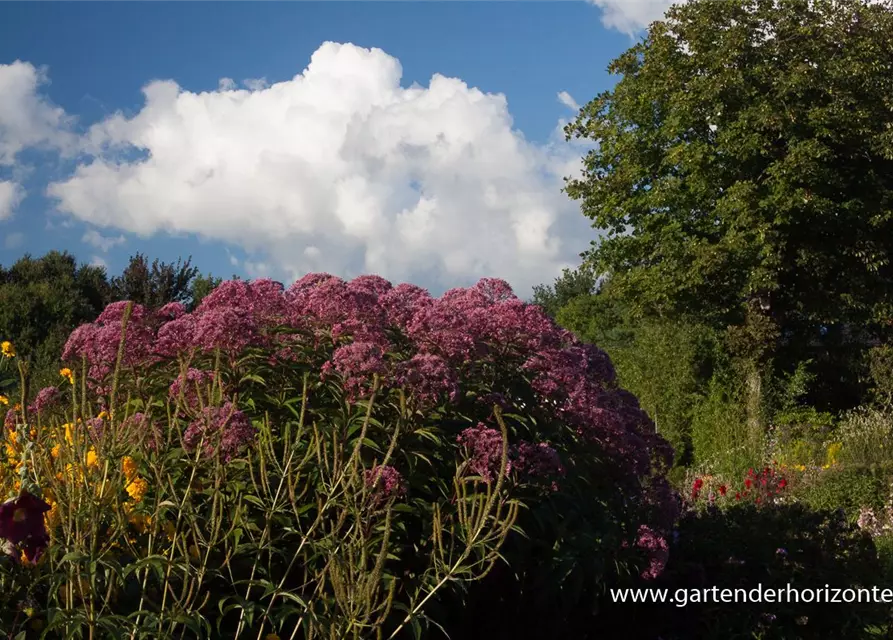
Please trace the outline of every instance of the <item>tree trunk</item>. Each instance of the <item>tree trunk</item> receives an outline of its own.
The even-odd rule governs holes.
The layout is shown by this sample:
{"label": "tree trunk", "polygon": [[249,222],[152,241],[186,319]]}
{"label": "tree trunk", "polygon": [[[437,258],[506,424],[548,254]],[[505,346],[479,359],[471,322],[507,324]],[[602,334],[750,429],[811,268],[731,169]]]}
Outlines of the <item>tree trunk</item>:
{"label": "tree trunk", "polygon": [[759,363],[752,363],[748,368],[745,381],[745,404],[748,441],[754,446],[759,446],[763,438],[762,399],[762,378]]}

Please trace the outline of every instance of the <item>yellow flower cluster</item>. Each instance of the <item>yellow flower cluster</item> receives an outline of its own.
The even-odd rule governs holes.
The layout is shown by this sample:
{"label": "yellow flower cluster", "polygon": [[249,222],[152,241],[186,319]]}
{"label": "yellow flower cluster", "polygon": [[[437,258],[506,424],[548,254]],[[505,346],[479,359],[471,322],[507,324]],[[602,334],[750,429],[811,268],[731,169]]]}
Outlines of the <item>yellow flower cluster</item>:
{"label": "yellow flower cluster", "polygon": [[149,485],[146,480],[138,476],[137,471],[137,464],[131,457],[125,456],[122,460],[122,468],[127,484],[125,489],[134,503],[138,503],[142,501],[149,489]]}
{"label": "yellow flower cluster", "polygon": [[0,345],[0,352],[4,357],[11,358],[15,357],[16,353],[14,346],[11,342],[7,341],[3,341]]}
{"label": "yellow flower cluster", "polygon": [[4,395],[0,394],[0,404],[7,406],[9,405],[9,399]]}
{"label": "yellow flower cluster", "polygon": [[822,467],[826,469],[837,464],[838,460],[838,456],[842,447],[842,443],[838,442],[829,445],[827,451],[826,464]]}
{"label": "yellow flower cluster", "polygon": [[66,367],[59,370],[60,375],[68,380],[70,384],[74,384],[74,375],[71,369]]}

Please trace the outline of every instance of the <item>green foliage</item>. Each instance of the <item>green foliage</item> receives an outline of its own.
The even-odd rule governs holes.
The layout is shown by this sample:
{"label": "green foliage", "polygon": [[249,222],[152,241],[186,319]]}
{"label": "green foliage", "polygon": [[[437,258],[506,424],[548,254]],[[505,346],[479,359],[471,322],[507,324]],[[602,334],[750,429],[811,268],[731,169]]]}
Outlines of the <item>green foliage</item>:
{"label": "green foliage", "polygon": [[866,507],[880,511],[888,497],[889,487],[889,474],[884,474],[872,469],[843,467],[824,469],[814,469],[799,483],[798,498],[802,503],[812,508],[829,510],[840,509],[851,522],[856,522],[861,508]]}
{"label": "green foliage", "polygon": [[193,311],[207,295],[211,293],[223,280],[210,274],[206,276],[200,275],[196,275],[190,286],[190,298],[187,307],[189,311]]}
{"label": "green foliage", "polygon": [[713,349],[708,328],[694,325],[655,321],[641,323],[631,331],[631,339],[624,345],[618,345],[609,351],[621,384],[637,396],[641,404],[655,423],[658,430],[674,447],[677,453],[676,464],[687,464],[691,462],[692,450],[692,421],[697,407],[708,390],[703,382],[711,377]]}
{"label": "green foliage", "polygon": [[[121,276],[113,277],[110,282],[114,300],[128,300],[152,308],[158,308],[170,302],[188,302],[192,296],[194,281],[199,275],[199,269],[190,266],[191,258],[183,262],[179,259],[176,264],[161,262],[157,259],[150,265],[145,255],[138,253],[131,257],[129,265],[125,268]],[[199,285],[199,292],[205,295],[210,291],[206,289],[211,283],[203,283]]]}
{"label": "green foliage", "polygon": [[882,469],[893,473],[893,417],[889,410],[880,410],[876,408],[864,407],[850,412],[843,417],[839,428],[834,435],[835,439],[841,443],[841,450],[839,456],[840,462],[853,468]]}
{"label": "green foliage", "polygon": [[[723,2],[700,0],[672,7],[665,21],[653,23],[647,38],[614,61],[608,70],[622,76],[616,86],[583,107],[577,120],[566,128],[568,135],[599,142],[586,157],[584,177],[568,181],[567,192],[582,203],[583,213],[607,233],[587,255],[597,274],[611,275],[614,290],[638,317],[654,312],[690,317],[718,328],[754,326],[738,338],[771,354],[781,350],[790,361],[804,360],[819,346],[835,345],[832,333],[857,327],[881,332],[879,322],[890,316],[893,282],[890,274],[893,192],[893,113],[888,98],[893,89],[893,10],[858,0],[730,0]],[[778,344],[767,342],[775,334]]]}
{"label": "green foliage", "polygon": [[885,344],[870,349],[868,353],[868,361],[869,377],[874,395],[873,400],[880,405],[893,408],[893,346]]}
{"label": "green foliage", "polygon": [[692,439],[695,464],[699,469],[725,477],[741,477],[748,469],[761,467],[763,459],[763,443],[753,438],[746,425],[747,416],[740,385],[734,376],[724,372],[719,372],[710,380],[704,400],[695,407],[692,422]]}
{"label": "green foliage", "polygon": [[551,286],[545,285],[534,286],[534,294],[531,302],[542,307],[547,314],[554,319],[562,308],[576,298],[593,294],[597,286],[597,281],[592,270],[585,266],[576,270],[564,269],[561,276],[557,278]]}
{"label": "green foliage", "polygon": [[[671,589],[744,589],[750,591],[760,584],[763,589],[824,589],[826,585],[839,589],[883,587],[875,548],[870,538],[832,511],[814,512],[800,505],[776,505],[765,508],[744,505],[722,510],[714,509],[686,514],[679,523],[677,543],[671,545],[669,563],[657,586]],[[804,638],[835,640],[864,638],[865,626],[885,624],[886,607],[881,604],[861,603],[835,605],[818,602],[745,602],[739,597],[735,603],[689,601],[688,606],[646,605],[615,605],[619,614],[634,618],[639,622],[627,637],[678,640],[697,638],[723,640],[751,638],[789,640]]]}
{"label": "green foliage", "polygon": [[58,379],[58,356],[71,330],[80,324],[93,319],[111,299],[103,269],[86,265],[78,266],[73,255],[53,251],[38,259],[26,255],[7,269],[0,270],[0,338],[13,342],[20,353],[30,358],[30,368],[33,386],[38,387],[56,383]]}

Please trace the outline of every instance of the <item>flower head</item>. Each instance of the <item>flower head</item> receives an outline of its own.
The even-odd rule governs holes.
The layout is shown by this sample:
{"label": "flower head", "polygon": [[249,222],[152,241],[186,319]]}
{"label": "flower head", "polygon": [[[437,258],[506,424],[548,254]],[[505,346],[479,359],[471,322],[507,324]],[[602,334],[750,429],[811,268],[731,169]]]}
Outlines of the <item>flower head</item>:
{"label": "flower head", "polygon": [[11,342],[7,341],[3,341],[0,345],[0,352],[4,356],[8,358],[15,357],[16,353],[14,346]]}
{"label": "flower head", "polygon": [[371,469],[366,470],[364,478],[367,486],[375,489],[377,499],[387,499],[391,497],[399,497],[405,494],[406,489],[405,484],[401,475],[394,467],[387,465],[379,466],[377,465]]}
{"label": "flower head", "polygon": [[52,508],[45,501],[28,492],[22,492],[19,496],[0,505],[0,537],[4,538],[14,545],[20,545],[26,559],[31,562],[35,562],[49,543],[49,537],[46,529],[44,515]]}

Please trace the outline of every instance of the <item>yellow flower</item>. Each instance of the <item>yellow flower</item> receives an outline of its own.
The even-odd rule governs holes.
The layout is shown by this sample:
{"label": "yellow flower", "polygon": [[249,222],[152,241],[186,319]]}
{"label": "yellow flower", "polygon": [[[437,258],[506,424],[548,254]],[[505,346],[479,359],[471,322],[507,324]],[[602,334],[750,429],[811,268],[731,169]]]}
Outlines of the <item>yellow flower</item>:
{"label": "yellow flower", "polygon": [[797,465],[796,464],[795,469],[802,472],[806,469],[805,465],[800,464],[802,465]]}
{"label": "yellow flower", "polygon": [[15,357],[16,354],[14,346],[11,342],[7,341],[3,341],[0,345],[0,352],[4,356],[10,358]]}
{"label": "yellow flower", "polygon": [[137,464],[133,458],[129,456],[124,456],[122,459],[122,469],[126,479],[129,483],[135,478],[138,470]]}
{"label": "yellow flower", "polygon": [[66,367],[67,368],[61,368],[59,372],[61,376],[67,378],[70,384],[74,384],[74,377],[73,373],[71,369]]}
{"label": "yellow flower", "polygon": [[98,456],[96,452],[94,447],[91,447],[89,451],[87,452],[86,461],[88,467],[98,467]]}
{"label": "yellow flower", "polygon": [[73,438],[72,423],[67,423],[63,425],[64,431],[64,437],[66,441],[70,444],[73,442]]}
{"label": "yellow flower", "polygon": [[140,502],[144,497],[148,491],[149,487],[148,482],[142,478],[136,478],[126,486],[126,490],[133,500],[135,502]]}
{"label": "yellow flower", "polygon": [[107,419],[109,416],[109,414],[105,411],[104,410],[100,412],[97,417],[99,419]]}
{"label": "yellow flower", "polygon": [[8,398],[4,395],[0,394],[0,404],[7,406],[9,405],[9,401]]}
{"label": "yellow flower", "polygon": [[61,454],[61,445],[57,444],[53,446],[51,450],[51,454],[54,459],[58,458]]}
{"label": "yellow flower", "polygon": [[827,450],[826,467],[834,466],[837,462],[837,457],[842,447],[842,443],[837,442],[829,445]]}
{"label": "yellow flower", "polygon": [[[138,513],[132,513],[128,519],[130,523],[138,532],[142,534],[146,532],[152,521],[151,516]],[[132,505],[130,505],[130,509],[132,509]]]}

